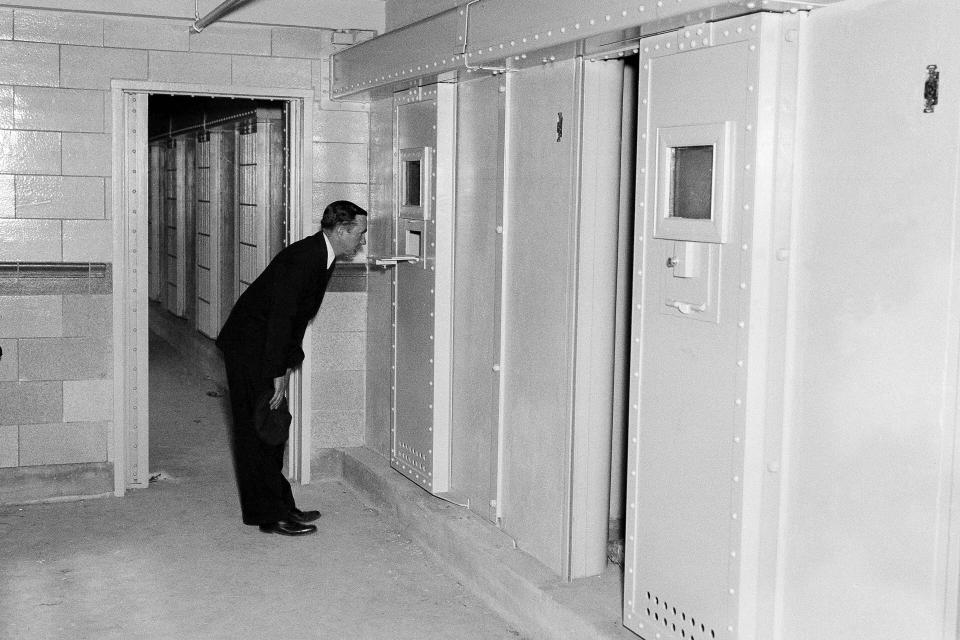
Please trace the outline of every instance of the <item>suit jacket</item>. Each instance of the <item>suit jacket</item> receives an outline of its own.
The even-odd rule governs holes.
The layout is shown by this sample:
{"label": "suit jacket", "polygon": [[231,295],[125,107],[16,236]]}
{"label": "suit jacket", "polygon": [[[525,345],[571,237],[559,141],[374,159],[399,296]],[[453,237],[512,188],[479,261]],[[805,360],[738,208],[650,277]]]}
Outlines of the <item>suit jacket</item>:
{"label": "suit jacket", "polygon": [[335,264],[326,267],[328,257],[326,243],[321,231],[298,241],[281,250],[264,270],[238,299],[215,342],[229,362],[244,369],[251,375],[264,378],[274,378],[284,375],[288,368],[296,368],[303,360],[302,340],[308,323],[318,311]]}

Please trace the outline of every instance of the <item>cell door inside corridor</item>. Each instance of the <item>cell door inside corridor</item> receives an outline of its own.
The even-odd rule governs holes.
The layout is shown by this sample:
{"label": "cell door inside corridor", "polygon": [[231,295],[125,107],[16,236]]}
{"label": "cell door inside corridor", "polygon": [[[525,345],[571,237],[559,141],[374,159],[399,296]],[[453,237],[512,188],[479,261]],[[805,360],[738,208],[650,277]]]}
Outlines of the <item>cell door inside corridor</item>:
{"label": "cell door inside corridor", "polygon": [[[393,295],[393,383],[391,449],[391,465],[428,491],[439,493],[447,490],[449,481],[450,359],[451,324],[450,293],[452,273],[452,184],[449,169],[452,165],[453,133],[450,111],[455,104],[455,85],[436,85],[411,89],[394,97],[394,136],[395,164],[394,257],[386,259],[395,265]],[[445,174],[438,181],[438,172]]]}
{"label": "cell door inside corridor", "polygon": [[287,183],[286,135],[282,110],[270,108],[257,108],[251,117],[239,122],[236,146],[236,188],[235,199],[237,211],[236,234],[234,257],[234,294],[237,299],[260,274],[286,243],[286,230],[287,200],[285,195]]}
{"label": "cell door inside corridor", "polygon": [[165,167],[163,217],[164,238],[162,244],[164,252],[164,266],[162,270],[164,277],[162,299],[166,310],[177,316],[183,316],[185,309],[185,275],[186,261],[185,248],[187,223],[186,218],[186,202],[187,194],[185,178],[186,154],[185,139],[171,139],[165,151]]}
{"label": "cell door inside corridor", "polygon": [[755,420],[763,398],[754,403],[751,374],[761,379],[762,363],[748,362],[758,313],[751,313],[766,288],[757,266],[769,252],[772,211],[769,198],[778,82],[770,64],[784,41],[779,16],[757,15],[691,28],[641,41],[637,211],[644,219],[635,231],[634,298],[628,467],[624,623],[643,637],[683,640],[754,638],[757,591],[758,479],[745,461],[763,437],[763,419]]}

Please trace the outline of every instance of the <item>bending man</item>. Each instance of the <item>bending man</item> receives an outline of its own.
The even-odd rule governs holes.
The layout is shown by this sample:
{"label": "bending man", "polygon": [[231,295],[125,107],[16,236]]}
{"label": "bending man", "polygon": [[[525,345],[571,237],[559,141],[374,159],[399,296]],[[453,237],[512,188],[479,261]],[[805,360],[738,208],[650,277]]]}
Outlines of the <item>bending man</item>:
{"label": "bending man", "polygon": [[320,517],[319,511],[302,511],[296,507],[289,483],[282,473],[285,438],[277,445],[257,431],[256,419],[258,398],[275,411],[284,403],[290,374],[303,360],[302,340],[308,323],[318,312],[337,258],[351,258],[364,245],[367,225],[366,211],[349,201],[335,201],[325,208],[319,232],[296,242],[281,250],[265,269],[238,299],[216,341],[224,357],[233,416],[232,426],[233,454],[243,523],[258,526],[261,531],[286,535],[300,535],[315,532],[317,527],[309,523]]}

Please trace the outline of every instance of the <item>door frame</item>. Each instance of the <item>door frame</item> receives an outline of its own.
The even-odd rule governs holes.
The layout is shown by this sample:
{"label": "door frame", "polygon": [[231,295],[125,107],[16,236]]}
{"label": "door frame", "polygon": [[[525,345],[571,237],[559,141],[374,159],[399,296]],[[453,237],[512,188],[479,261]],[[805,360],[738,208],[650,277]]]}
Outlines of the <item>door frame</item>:
{"label": "door frame", "polygon": [[[216,86],[181,83],[112,80],[111,85],[112,113],[112,208],[114,249],[113,270],[113,348],[114,368],[112,437],[108,447],[108,460],[113,463],[114,495],[121,498],[128,488],[143,488],[149,485],[149,377],[142,373],[148,370],[149,308],[148,297],[148,260],[149,166],[148,95],[157,93],[213,97],[256,98],[286,101],[290,108],[288,139],[296,142],[289,147],[290,167],[288,225],[288,241],[293,242],[312,233],[312,174],[313,90],[224,85]],[[288,477],[302,484],[310,483],[312,397],[310,381],[312,377],[311,334],[309,328],[302,341],[305,358],[301,367],[292,377],[290,387],[290,405],[293,415],[288,461]]]}

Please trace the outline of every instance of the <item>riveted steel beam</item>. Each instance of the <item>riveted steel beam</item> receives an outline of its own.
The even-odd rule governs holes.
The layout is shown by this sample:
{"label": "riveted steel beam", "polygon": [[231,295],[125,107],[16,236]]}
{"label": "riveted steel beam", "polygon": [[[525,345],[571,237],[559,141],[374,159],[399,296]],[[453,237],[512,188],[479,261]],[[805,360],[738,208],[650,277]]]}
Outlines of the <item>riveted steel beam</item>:
{"label": "riveted steel beam", "polygon": [[563,50],[590,54],[623,46],[642,37],[687,26],[763,11],[779,12],[806,11],[844,0],[818,0],[809,2],[798,0],[597,0],[587,3],[576,0],[473,0],[458,7],[338,52],[332,57],[331,94],[332,98],[369,99],[412,86],[434,82],[441,73],[499,72],[543,60],[536,52],[566,45]]}

